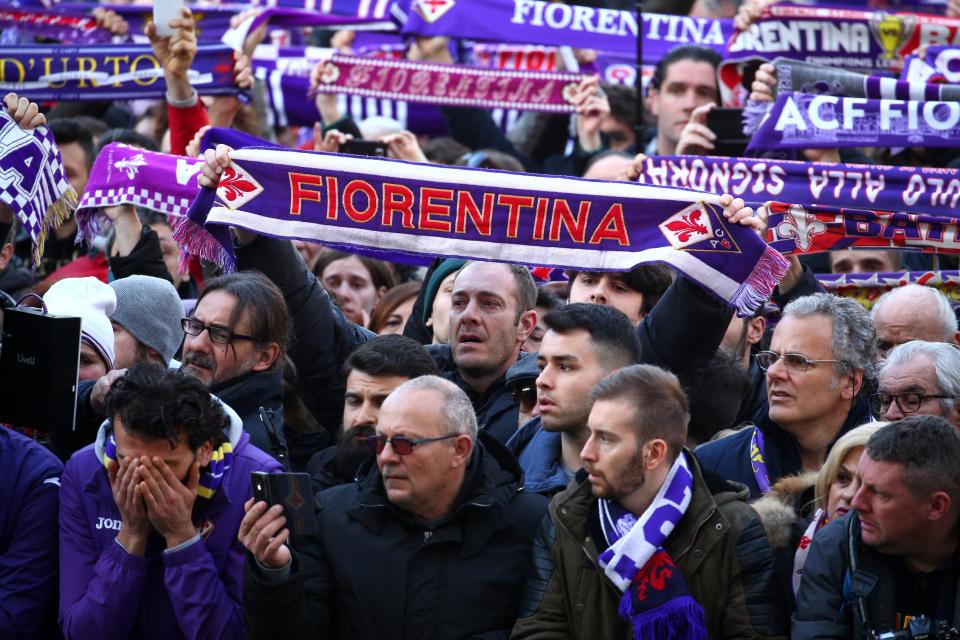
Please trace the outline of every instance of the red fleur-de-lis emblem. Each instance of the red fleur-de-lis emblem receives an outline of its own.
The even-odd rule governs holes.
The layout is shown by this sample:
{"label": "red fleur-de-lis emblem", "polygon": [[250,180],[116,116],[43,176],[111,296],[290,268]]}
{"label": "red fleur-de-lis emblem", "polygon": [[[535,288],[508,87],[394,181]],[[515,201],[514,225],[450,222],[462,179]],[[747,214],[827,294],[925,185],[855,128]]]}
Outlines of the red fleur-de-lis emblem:
{"label": "red fleur-de-lis emblem", "polygon": [[812,541],[811,538],[805,535],[806,536],[803,536],[799,542],[799,548],[801,549],[805,549],[810,545]]}
{"label": "red fleur-de-lis emblem", "polygon": [[669,556],[664,551],[658,551],[651,557],[640,571],[636,580],[636,594],[639,601],[644,601],[648,594],[648,588],[657,591],[662,591],[666,585],[668,579],[672,577],[675,566]]}
{"label": "red fleur-de-lis emblem", "polygon": [[222,195],[228,202],[233,202],[244,194],[255,191],[257,187],[234,169],[229,166],[225,168],[218,187],[222,188]]}
{"label": "red fleur-de-lis emblem", "polygon": [[677,235],[677,239],[681,242],[686,242],[694,235],[708,235],[709,231],[703,224],[698,222],[702,215],[702,211],[695,211],[687,215],[683,216],[679,219],[666,223],[666,227]]}

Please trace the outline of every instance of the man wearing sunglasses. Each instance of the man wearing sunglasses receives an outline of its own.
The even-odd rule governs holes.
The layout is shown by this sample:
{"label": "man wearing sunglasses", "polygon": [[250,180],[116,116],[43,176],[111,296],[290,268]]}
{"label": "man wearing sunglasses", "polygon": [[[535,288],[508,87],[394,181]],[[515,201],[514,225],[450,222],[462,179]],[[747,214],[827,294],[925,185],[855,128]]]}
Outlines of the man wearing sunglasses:
{"label": "man wearing sunglasses", "polygon": [[533,539],[546,511],[546,499],[521,489],[521,473],[511,455],[488,434],[479,434],[471,400],[454,383],[435,376],[421,376],[398,386],[382,404],[375,433],[368,441],[376,455],[377,469],[361,481],[334,487],[317,495],[319,533],[303,540],[294,553],[284,545],[287,535],[281,509],[250,501],[238,536],[249,551],[244,580],[248,639],[267,638],[437,638],[506,637],[517,615]]}
{"label": "man wearing sunglasses", "polygon": [[762,495],[779,478],[806,470],[818,470],[834,441],[846,431],[871,420],[867,399],[862,391],[875,376],[876,334],[867,312],[853,300],[822,293],[797,298],[784,308],[782,317],[773,334],[770,350],[757,353],[757,362],[766,374],[767,405],[754,417],[754,423],[729,436],[700,446],[696,452],[704,467],[725,479],[742,483],[749,487],[753,498]]}
{"label": "man wearing sunglasses", "polygon": [[895,347],[887,354],[880,371],[877,392],[871,395],[871,405],[874,413],[879,419],[890,422],[914,415],[934,415],[943,417],[960,430],[960,413],[956,404],[960,396],[960,349],[952,344],[914,340]]}

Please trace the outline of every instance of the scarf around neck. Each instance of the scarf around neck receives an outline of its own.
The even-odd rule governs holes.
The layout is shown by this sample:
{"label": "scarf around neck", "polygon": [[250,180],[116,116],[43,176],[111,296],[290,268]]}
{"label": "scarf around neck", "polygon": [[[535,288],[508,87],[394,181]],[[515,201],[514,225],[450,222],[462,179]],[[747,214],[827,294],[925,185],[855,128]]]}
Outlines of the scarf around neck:
{"label": "scarf around neck", "polygon": [[652,503],[638,519],[616,501],[603,499],[598,501],[601,529],[609,547],[598,556],[598,562],[607,576],[623,593],[618,612],[621,617],[633,623],[634,640],[706,640],[707,636],[703,609],[690,593],[682,574],[663,546],[691,503],[694,481],[684,452],[680,453]]}

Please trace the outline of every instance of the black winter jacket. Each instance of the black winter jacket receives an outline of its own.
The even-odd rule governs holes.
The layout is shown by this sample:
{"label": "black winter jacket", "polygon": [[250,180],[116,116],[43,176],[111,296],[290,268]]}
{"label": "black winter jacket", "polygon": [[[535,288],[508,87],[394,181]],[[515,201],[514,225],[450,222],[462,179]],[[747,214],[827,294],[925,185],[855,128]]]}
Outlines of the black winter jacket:
{"label": "black winter jacket", "polygon": [[430,530],[387,501],[379,472],[374,468],[364,481],[335,487],[316,495],[320,534],[304,538],[294,558],[291,576],[276,582],[265,578],[249,553],[245,569],[244,596],[248,638],[384,640],[396,639],[453,640],[460,638],[506,638],[517,614],[523,580],[529,564],[532,539],[547,509],[544,497],[522,491],[520,472],[511,456],[497,443],[482,435],[470,461],[459,505],[451,516]]}

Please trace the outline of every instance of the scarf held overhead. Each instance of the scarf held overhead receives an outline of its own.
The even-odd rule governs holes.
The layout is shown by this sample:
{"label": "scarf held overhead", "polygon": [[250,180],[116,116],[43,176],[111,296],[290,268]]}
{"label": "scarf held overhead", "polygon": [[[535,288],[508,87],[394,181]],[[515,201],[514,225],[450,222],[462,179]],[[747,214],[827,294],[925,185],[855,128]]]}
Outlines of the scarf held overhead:
{"label": "scarf held overhead", "polygon": [[21,129],[5,109],[0,109],[0,198],[20,220],[32,243],[34,265],[38,265],[42,255],[45,240],[50,227],[57,227],[70,217],[77,202],[77,195],[67,180],[60,152],[49,130],[44,126],[28,131]]}
{"label": "scarf held overhead", "polygon": [[659,156],[646,158],[638,178],[639,183],[665,187],[686,188],[718,195],[728,193],[753,204],[776,200],[804,206],[817,204],[848,208],[861,208],[865,206],[886,211],[903,211],[948,216],[960,206],[960,169],[901,166],[861,165],[700,156]]}
{"label": "scarf held overhead", "polygon": [[487,108],[512,108],[530,111],[557,113],[572,113],[576,110],[572,100],[574,90],[584,76],[570,73],[488,69],[479,67],[359,57],[337,54],[323,64],[319,85],[314,90],[323,93],[345,93],[377,98],[387,98],[452,106],[465,106]]}
{"label": "scarf held overhead", "polygon": [[619,615],[632,623],[635,640],[707,640],[703,608],[690,593],[682,574],[664,547],[666,540],[685,514],[692,499],[694,482],[685,453],[681,452],[673,464],[664,482],[651,504],[638,519],[616,501],[601,499],[597,502],[603,535],[608,546],[598,557],[598,563],[611,581],[623,594],[619,607]]}
{"label": "scarf held overhead", "polygon": [[441,166],[335,154],[255,149],[234,150],[217,189],[218,206],[209,190],[202,191],[185,222],[177,230],[181,242],[192,252],[229,268],[233,266],[232,244],[222,231],[229,224],[268,235],[413,254],[478,259],[574,269],[626,271],[641,263],[662,262],[672,265],[745,314],[766,299],[785,272],[787,262],[747,228],[726,222],[716,196],[619,182],[606,182]]}
{"label": "scarf held overhead", "polygon": [[[13,91],[31,100],[82,101],[104,101],[124,99],[161,98],[166,90],[162,68],[149,45],[118,44],[79,46],[21,46],[0,48],[0,90]],[[203,95],[236,95],[242,92],[233,82],[233,51],[224,45],[200,45],[190,72],[190,82]]]}

